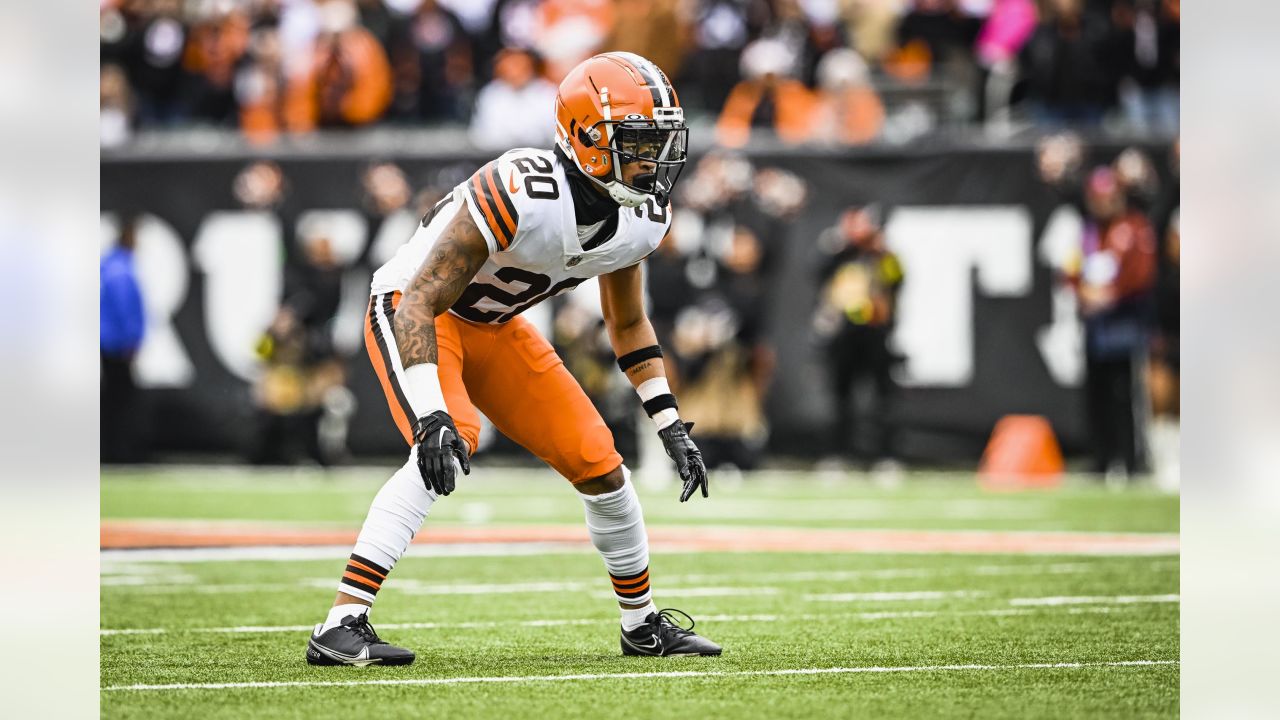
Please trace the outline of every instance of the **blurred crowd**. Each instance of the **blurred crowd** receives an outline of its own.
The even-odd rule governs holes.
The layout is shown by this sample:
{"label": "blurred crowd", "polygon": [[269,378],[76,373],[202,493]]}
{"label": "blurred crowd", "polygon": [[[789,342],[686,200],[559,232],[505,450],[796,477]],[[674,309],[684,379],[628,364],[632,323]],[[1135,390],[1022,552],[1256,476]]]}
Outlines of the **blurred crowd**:
{"label": "blurred crowd", "polygon": [[596,51],[633,51],[654,60],[672,79],[690,116],[714,121],[719,144],[738,147],[762,130],[789,142],[856,144],[882,140],[901,142],[946,123],[1030,121],[1040,124],[1091,127],[1103,124],[1172,133],[1178,124],[1179,0],[100,0],[101,74],[101,140],[104,147],[122,145],[140,128],[207,126],[237,128],[255,142],[332,127],[468,125],[475,145],[493,149],[550,143],[555,87],[568,69]]}

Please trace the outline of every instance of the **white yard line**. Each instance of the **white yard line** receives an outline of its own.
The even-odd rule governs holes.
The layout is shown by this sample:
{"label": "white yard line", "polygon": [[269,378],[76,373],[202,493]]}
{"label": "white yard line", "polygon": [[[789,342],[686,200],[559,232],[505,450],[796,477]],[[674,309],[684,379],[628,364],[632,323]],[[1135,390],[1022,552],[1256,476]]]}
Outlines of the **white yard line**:
{"label": "white yard line", "polygon": [[[1051,508],[1049,504],[1039,500],[931,499],[905,498],[899,499],[827,500],[808,498],[718,498],[716,503],[675,509],[659,505],[645,515],[652,520],[675,520],[686,523],[688,519],[729,520],[802,520],[807,522],[903,519],[929,520],[1035,519],[1047,516]],[[545,514],[550,517],[563,517],[563,505],[558,504]],[[516,507],[509,501],[490,501],[491,506],[504,509]],[[520,517],[529,517],[522,512]]]}
{"label": "white yard line", "polygon": [[[676,584],[710,583],[749,580],[771,583],[822,581],[827,582],[862,579],[928,578],[969,575],[990,576],[1087,573],[1106,570],[1106,566],[1098,563],[1056,563],[1052,564],[1024,564],[923,568],[888,568],[872,570],[832,571],[804,571],[777,573],[676,574],[663,577],[664,582]],[[104,561],[102,584],[113,589],[147,593],[179,593],[194,592],[204,594],[233,593],[251,591],[289,591],[301,587],[334,587],[337,581],[332,578],[310,578],[293,583],[245,584],[207,584],[196,577],[184,574],[156,576],[137,570],[147,566],[134,563],[119,565]],[[397,578],[393,586],[398,591],[425,595],[482,594],[512,592],[558,592],[596,590],[602,586],[604,576],[556,581],[499,584],[470,582],[438,583],[409,578]],[[1158,572],[1177,568],[1177,562],[1159,561],[1145,566],[1148,570]]]}
{"label": "white yard line", "polygon": [[[159,578],[153,573],[149,574],[116,574],[106,569],[100,579],[100,585],[104,587],[119,587],[123,586],[134,587],[187,587],[201,582],[200,578],[193,575],[179,573],[169,574]],[[162,578],[162,582],[156,581]]]}
{"label": "white yard line", "polygon": [[[1050,610],[1022,608],[1000,608],[985,610],[959,611],[891,611],[858,613],[707,615],[697,618],[703,622],[735,622],[768,623],[787,621],[816,621],[849,620],[878,621],[882,620],[974,616],[994,617],[1041,614]],[[441,629],[483,629],[509,627],[610,626],[617,618],[599,618],[549,619],[525,621],[425,622],[393,623],[377,623],[376,627],[382,630]],[[100,636],[151,635],[175,633],[205,633],[222,634],[310,632],[314,625],[287,625],[283,626],[246,626],[179,628],[122,628],[100,629]],[[1126,609],[1121,607],[1092,606],[1063,608],[1065,612],[1072,614],[1105,614]]]}
{"label": "white yard line", "polygon": [[[338,546],[256,546],[234,547],[133,549],[103,549],[100,554],[103,566],[113,563],[173,563],[267,561],[345,560],[351,552],[350,544]],[[596,553],[589,543],[531,542],[527,543],[474,543],[413,545],[413,557],[482,557]]]}
{"label": "white yard line", "polygon": [[972,664],[884,667],[836,667],[741,671],[690,671],[556,675],[401,679],[376,679],[352,681],[299,681],[220,683],[181,683],[161,685],[134,684],[103,687],[103,691],[157,691],[247,689],[311,687],[406,686],[423,686],[488,683],[520,683],[677,678],[740,677],[924,672],[982,671],[1140,667],[1178,665],[1179,660],[1131,660],[1127,661],[1082,663],[1078,662],[1035,663],[996,665]]}
{"label": "white yard line", "polygon": [[1176,594],[1159,595],[1125,596],[1094,596],[1015,598],[1009,600],[1010,605],[1019,606],[1049,606],[1095,604],[1123,604],[1146,603],[1180,603],[1180,596]]}
{"label": "white yard line", "polygon": [[829,602],[873,602],[896,601],[916,601],[963,597],[974,597],[987,594],[981,591],[971,590],[958,590],[956,591],[901,591],[845,593],[809,594],[803,596],[803,600]]}
{"label": "white yard line", "polygon": [[801,571],[778,573],[691,574],[664,576],[665,580],[673,582],[703,582],[734,579],[758,579],[768,582],[783,582],[834,581],[856,579],[928,578],[955,575],[970,575],[1065,574],[1095,572],[1103,568],[1097,563],[1056,563],[1050,564],[989,565],[979,566],[896,568],[888,568],[869,570],[831,571]]}
{"label": "white yard line", "polygon": [[[394,591],[408,595],[428,596],[528,594],[575,592],[589,592],[596,597],[613,597],[606,580],[602,578],[589,581],[512,583],[500,584],[460,584],[434,583],[412,579],[398,579],[394,585]],[[310,578],[293,583],[225,584],[139,584],[135,583],[111,584],[112,591],[142,594],[223,594],[281,592],[296,592],[299,588],[338,589],[337,578]],[[780,588],[765,586],[664,586],[661,591],[664,596],[679,597],[707,597],[761,595],[775,595],[781,592]]]}
{"label": "white yard line", "polygon": [[[314,581],[302,581],[295,583],[266,583],[248,584],[238,583],[216,584],[177,584],[119,585],[111,587],[111,591],[143,594],[197,594],[201,595],[218,594],[285,592],[297,592],[299,588],[317,587]],[[327,583],[325,587],[337,588],[338,582],[334,580]]]}
{"label": "white yard line", "polygon": [[[743,587],[729,587],[725,586],[709,587],[664,587],[658,593],[664,597],[718,597],[731,596],[735,597],[752,596],[766,596],[777,595],[782,591],[778,588],[761,586]],[[593,596],[601,598],[612,598],[616,596],[611,592],[606,591],[593,593]]]}

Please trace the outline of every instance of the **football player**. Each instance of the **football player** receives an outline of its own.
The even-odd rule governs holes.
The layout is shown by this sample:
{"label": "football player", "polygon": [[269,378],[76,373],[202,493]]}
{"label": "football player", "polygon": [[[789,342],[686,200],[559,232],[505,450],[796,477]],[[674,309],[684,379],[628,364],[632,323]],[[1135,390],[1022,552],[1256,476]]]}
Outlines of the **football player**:
{"label": "football player", "polygon": [[556,104],[556,142],[553,151],[525,148],[508,151],[456,187],[429,212],[412,238],[374,275],[366,324],[366,346],[397,426],[411,449],[408,460],[377,493],[341,578],[334,605],[308,641],[307,661],[319,665],[411,664],[414,652],[383,642],[369,625],[368,614],[376,595],[436,501],[452,492],[478,442],[481,410],[499,430],[551,466],[574,486],[583,504],[591,540],[603,558],[621,611],[621,648],[624,655],[720,655],[721,647],[673,621],[671,611],[658,611],[653,603],[642,509],[608,427],[550,345],[520,313],[597,275],[604,317],[619,366],[633,384],[682,480],[681,502],[708,493],[706,469],[666,380],[661,350],[644,308],[641,261],[657,248],[671,225],[669,198],[685,162],[687,136],[682,109],[669,80],[657,66],[634,53],[614,52],[591,57],[572,70],[560,84]]}

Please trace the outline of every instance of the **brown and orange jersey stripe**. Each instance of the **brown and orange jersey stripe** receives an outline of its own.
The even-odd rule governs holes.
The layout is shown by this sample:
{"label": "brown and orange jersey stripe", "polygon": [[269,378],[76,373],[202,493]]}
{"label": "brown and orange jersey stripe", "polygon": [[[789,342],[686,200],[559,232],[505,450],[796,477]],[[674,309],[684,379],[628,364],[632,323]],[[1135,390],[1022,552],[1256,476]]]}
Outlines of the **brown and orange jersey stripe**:
{"label": "brown and orange jersey stripe", "polygon": [[506,250],[514,239],[519,223],[519,215],[498,172],[498,161],[492,161],[475,173],[467,183],[467,189],[475,206],[480,210],[493,236],[502,250]]}

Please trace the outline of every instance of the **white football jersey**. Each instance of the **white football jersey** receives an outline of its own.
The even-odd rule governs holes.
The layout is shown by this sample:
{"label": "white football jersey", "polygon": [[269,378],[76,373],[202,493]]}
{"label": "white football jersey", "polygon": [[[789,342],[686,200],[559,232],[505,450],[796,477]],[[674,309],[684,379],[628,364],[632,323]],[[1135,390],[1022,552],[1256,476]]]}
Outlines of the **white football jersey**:
{"label": "white football jersey", "polygon": [[373,275],[372,294],[402,291],[412,282],[439,235],[464,204],[489,246],[490,256],[449,311],[467,320],[484,323],[502,323],[548,298],[567,291],[590,278],[637,264],[659,246],[671,223],[669,207],[659,207],[653,197],[637,208],[620,207],[617,226],[612,238],[587,251],[579,243],[573,201],[565,170],[554,151],[523,148],[508,151],[460,184],[429,213],[411,239]]}

